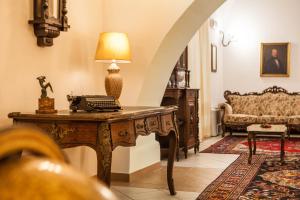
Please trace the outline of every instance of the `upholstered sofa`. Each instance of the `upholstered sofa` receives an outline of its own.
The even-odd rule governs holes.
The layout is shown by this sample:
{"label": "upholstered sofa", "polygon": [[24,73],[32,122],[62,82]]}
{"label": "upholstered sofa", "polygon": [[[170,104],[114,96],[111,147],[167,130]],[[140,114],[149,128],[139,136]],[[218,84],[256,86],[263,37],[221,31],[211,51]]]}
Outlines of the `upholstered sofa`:
{"label": "upholstered sofa", "polygon": [[265,123],[274,124],[286,124],[288,128],[289,135],[293,129],[298,130],[300,129],[300,92],[296,92],[290,93],[286,90],[280,87],[274,86],[264,90],[262,93],[253,92],[251,93],[241,94],[237,92],[225,91],[224,96],[227,102],[219,105],[223,112],[222,120],[223,136],[224,136],[226,131],[229,131],[231,135],[233,131],[237,131],[246,130],[247,126],[258,123],[259,124]]}

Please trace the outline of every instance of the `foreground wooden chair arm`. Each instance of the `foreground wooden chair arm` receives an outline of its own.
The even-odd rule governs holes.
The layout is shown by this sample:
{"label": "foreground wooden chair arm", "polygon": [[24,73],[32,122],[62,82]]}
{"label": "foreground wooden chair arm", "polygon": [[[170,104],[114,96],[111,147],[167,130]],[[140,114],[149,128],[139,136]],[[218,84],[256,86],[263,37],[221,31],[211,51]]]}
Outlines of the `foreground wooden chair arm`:
{"label": "foreground wooden chair arm", "polygon": [[[47,200],[53,199],[58,200],[65,200],[69,199],[76,200],[115,200],[117,199],[111,191],[107,187],[93,179],[89,178],[77,171],[67,164],[66,159],[57,145],[45,134],[36,129],[20,128],[13,128],[0,131],[0,200],[11,199],[36,200],[40,199]],[[31,154],[20,158],[20,154],[23,150]]]}

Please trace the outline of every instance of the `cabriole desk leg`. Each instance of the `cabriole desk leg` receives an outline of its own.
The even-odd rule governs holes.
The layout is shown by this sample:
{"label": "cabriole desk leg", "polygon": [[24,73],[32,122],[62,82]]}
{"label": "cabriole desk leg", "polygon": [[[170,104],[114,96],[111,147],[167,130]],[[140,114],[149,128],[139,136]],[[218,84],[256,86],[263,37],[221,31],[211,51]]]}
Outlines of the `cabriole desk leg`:
{"label": "cabriole desk leg", "polygon": [[98,128],[98,139],[96,147],[97,161],[97,175],[98,179],[104,182],[109,186],[111,181],[110,179],[111,171],[112,153],[111,136],[109,124],[103,123],[101,123]]}
{"label": "cabriole desk leg", "polygon": [[167,173],[167,178],[169,190],[171,195],[175,195],[176,193],[174,185],[173,176],[173,170],[175,155],[177,147],[177,138],[176,133],[172,131],[172,132],[169,133],[169,149],[168,156]]}

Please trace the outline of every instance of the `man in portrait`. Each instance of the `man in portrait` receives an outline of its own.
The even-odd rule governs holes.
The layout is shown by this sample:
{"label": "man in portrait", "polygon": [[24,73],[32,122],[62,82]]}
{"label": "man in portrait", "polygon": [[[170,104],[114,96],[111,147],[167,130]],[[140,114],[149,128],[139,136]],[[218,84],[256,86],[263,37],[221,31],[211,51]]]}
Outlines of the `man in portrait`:
{"label": "man in portrait", "polygon": [[274,48],[271,51],[271,56],[270,58],[266,60],[266,62],[264,66],[264,73],[269,74],[286,74],[287,72],[287,70],[286,65],[285,67],[283,63],[279,58],[279,54],[278,49]]}

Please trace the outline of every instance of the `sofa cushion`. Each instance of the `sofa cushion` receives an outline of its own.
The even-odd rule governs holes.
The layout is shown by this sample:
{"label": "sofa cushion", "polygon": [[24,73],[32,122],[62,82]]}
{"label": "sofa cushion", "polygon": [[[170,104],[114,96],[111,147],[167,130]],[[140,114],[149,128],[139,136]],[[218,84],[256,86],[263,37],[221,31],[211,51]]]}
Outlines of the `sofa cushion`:
{"label": "sofa cushion", "polygon": [[300,125],[300,115],[294,115],[296,116],[292,116],[288,117],[288,124],[295,125]]}
{"label": "sofa cushion", "polygon": [[260,103],[260,96],[254,95],[241,96],[239,95],[231,95],[227,97],[229,101],[231,106],[232,106],[232,110],[234,114],[239,114],[256,115],[260,115],[259,107]]}
{"label": "sofa cushion", "polygon": [[237,114],[229,114],[224,116],[224,122],[230,124],[252,124],[257,123],[258,117],[254,115]]}
{"label": "sofa cushion", "polygon": [[292,103],[291,101],[292,113],[290,114],[295,115],[300,115],[300,95],[294,95],[296,96],[292,96]]}
{"label": "sofa cushion", "polygon": [[267,115],[263,115],[258,117],[258,121],[256,122],[263,124],[263,123],[276,124],[283,124],[287,123],[288,119],[288,117],[287,116],[283,116]]}
{"label": "sofa cushion", "polygon": [[259,111],[260,109],[260,115],[264,115],[283,116],[291,116],[293,113],[293,109],[292,105],[295,100],[294,96],[289,95],[281,92],[282,93],[266,93],[262,95],[261,94],[260,101],[261,99]]}

